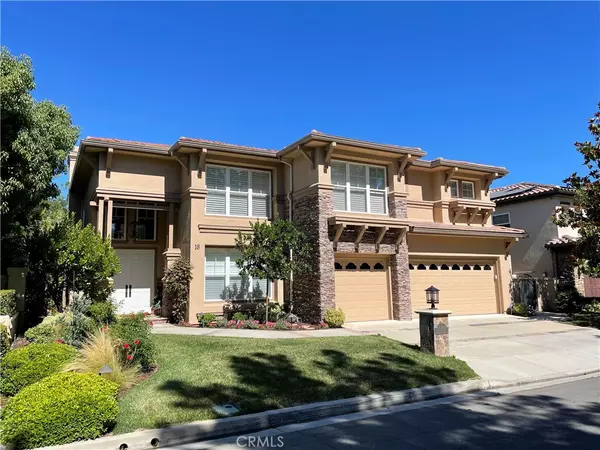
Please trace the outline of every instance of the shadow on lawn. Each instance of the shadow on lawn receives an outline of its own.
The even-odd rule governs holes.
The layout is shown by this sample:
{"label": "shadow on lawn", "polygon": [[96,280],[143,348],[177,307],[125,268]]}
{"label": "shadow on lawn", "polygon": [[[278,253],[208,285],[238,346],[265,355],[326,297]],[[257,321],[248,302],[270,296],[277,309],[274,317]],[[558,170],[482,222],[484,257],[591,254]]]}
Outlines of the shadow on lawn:
{"label": "shadow on lawn", "polygon": [[[417,363],[412,359],[389,352],[381,352],[372,358],[365,360],[356,360],[342,351],[329,349],[320,350],[324,359],[315,361],[312,368],[303,368],[312,376],[306,376],[285,354],[270,354],[259,352],[246,356],[230,356],[230,364],[237,377],[237,383],[231,386],[214,383],[203,387],[179,380],[171,380],[164,383],[159,389],[177,394],[177,400],[173,403],[173,407],[193,409],[203,408],[210,409],[216,405],[227,403],[235,404],[245,414],[301,404],[359,396],[377,392],[399,390],[419,386],[446,383],[458,381],[458,375],[454,370],[443,367],[430,367]],[[327,377],[334,378],[334,383],[324,381]]]}

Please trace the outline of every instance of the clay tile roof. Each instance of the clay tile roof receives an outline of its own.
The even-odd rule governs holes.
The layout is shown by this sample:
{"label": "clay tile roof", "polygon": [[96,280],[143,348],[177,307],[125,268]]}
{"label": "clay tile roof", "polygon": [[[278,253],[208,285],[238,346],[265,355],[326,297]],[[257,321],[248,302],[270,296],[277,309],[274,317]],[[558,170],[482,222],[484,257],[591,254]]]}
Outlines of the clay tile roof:
{"label": "clay tile roof", "polygon": [[561,193],[572,194],[575,192],[573,189],[562,186],[547,184],[528,182],[523,182],[514,184],[490,189],[490,196],[493,201],[500,202],[543,195],[549,195]]}
{"label": "clay tile roof", "polygon": [[508,234],[520,236],[527,234],[524,230],[515,228],[500,226],[471,226],[459,224],[458,225],[446,223],[430,222],[425,222],[409,220],[409,224],[418,229],[427,229],[432,230],[436,229],[459,233],[461,232],[473,234],[481,233]]}
{"label": "clay tile roof", "polygon": [[557,238],[551,240],[545,244],[546,247],[550,247],[563,246],[572,245],[576,243],[577,239],[576,237],[566,235],[561,237]]}
{"label": "clay tile roof", "polygon": [[152,143],[137,141],[110,138],[94,137],[89,136],[82,140],[86,142],[88,141],[103,142],[109,144],[122,145],[135,146],[151,148],[167,150],[171,147],[167,144]]}
{"label": "clay tile roof", "polygon": [[213,145],[231,147],[255,151],[270,152],[270,153],[279,151],[278,150],[255,147],[242,145],[227,143],[219,141],[192,138],[184,137],[180,137],[179,141],[209,146]]}

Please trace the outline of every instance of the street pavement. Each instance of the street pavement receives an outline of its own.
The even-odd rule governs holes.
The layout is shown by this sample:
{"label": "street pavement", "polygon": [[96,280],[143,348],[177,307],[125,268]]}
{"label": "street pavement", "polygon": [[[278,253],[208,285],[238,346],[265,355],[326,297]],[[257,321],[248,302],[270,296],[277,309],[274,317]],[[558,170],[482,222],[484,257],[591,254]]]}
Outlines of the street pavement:
{"label": "street pavement", "polygon": [[255,434],[169,447],[178,450],[231,450],[243,448],[281,448],[285,450],[306,450],[444,449],[537,450],[558,449],[595,450],[600,448],[600,377],[580,380],[530,390],[510,391],[495,396],[476,394],[436,400],[420,404],[406,405],[379,411],[370,411],[304,424],[290,425]]}

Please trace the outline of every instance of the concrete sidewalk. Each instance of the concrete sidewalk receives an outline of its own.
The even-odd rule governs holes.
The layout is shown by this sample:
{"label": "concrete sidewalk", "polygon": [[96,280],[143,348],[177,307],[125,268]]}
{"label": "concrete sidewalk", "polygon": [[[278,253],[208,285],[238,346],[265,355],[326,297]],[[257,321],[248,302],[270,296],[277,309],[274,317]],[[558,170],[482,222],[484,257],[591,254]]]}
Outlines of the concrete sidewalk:
{"label": "concrete sidewalk", "polygon": [[279,339],[307,338],[316,337],[349,336],[354,336],[368,334],[379,334],[375,331],[369,332],[363,332],[345,328],[314,330],[283,330],[279,331],[273,330],[227,329],[229,328],[211,328],[185,327],[168,324],[156,324],[151,331],[156,334],[189,335],[219,337],[229,337]]}
{"label": "concrete sidewalk", "polygon": [[[503,315],[459,317],[450,318],[450,352],[466,362],[483,378],[491,380],[517,381],[523,378],[551,376],[574,372],[599,370],[600,366],[600,330],[575,326],[557,321],[557,316],[541,315],[535,318],[525,318]],[[362,332],[376,332],[389,338],[410,344],[418,344],[419,340],[418,325],[417,320],[409,322],[396,322],[392,321],[356,323],[347,325],[351,330]]]}

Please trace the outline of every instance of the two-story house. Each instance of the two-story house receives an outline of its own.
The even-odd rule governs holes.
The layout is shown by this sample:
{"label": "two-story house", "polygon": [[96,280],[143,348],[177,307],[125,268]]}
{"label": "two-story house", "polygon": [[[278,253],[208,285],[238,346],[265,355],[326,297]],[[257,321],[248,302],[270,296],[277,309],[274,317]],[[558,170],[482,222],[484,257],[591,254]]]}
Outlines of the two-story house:
{"label": "two-story house", "polygon": [[[533,290],[523,295],[533,297],[527,300],[531,303],[537,301],[539,307],[550,310],[554,308],[556,282],[561,275],[567,258],[573,253],[575,240],[578,236],[578,231],[570,227],[560,227],[552,221],[559,209],[573,207],[575,191],[568,187],[530,182],[523,182],[491,189],[491,198],[497,205],[492,218],[493,224],[497,226],[517,227],[528,232],[528,237],[519,241],[511,249],[512,273],[515,278],[533,281]],[[582,295],[592,297],[600,296],[600,280],[582,276],[576,274],[575,283]]]}
{"label": "two-story house", "polygon": [[[503,313],[509,302],[509,247],[525,234],[522,230],[491,225],[491,217],[495,207],[489,196],[490,183],[508,173],[505,168],[441,159],[426,162],[422,149],[370,142],[313,131],[279,151],[198,139],[180,138],[172,146],[102,138],[85,138],[70,156],[69,208],[111,241],[121,260],[122,272],[115,277],[115,293],[122,312],[149,310],[166,266],[180,256],[190,259],[193,269],[187,320],[194,321],[197,312],[221,312],[226,300],[269,296],[277,301],[290,303],[303,320],[319,320],[326,309],[337,305],[344,310],[348,321],[392,319],[411,320],[415,309],[426,307],[424,290],[432,284],[440,289],[440,306],[457,314]],[[235,239],[239,230],[250,231],[249,222],[277,217],[292,219],[306,234],[313,247],[313,270],[309,275],[296,273],[292,282],[268,284],[265,280],[242,280],[236,266]]]}

